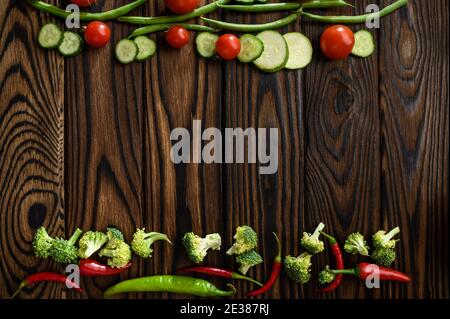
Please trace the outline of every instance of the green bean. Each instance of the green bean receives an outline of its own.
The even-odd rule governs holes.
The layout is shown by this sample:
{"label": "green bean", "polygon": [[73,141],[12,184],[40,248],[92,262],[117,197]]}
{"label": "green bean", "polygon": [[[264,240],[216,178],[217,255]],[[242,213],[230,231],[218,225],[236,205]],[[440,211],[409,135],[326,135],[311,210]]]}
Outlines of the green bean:
{"label": "green bean", "polygon": [[[125,5],[108,11],[97,13],[80,12],[79,15],[80,21],[105,21],[115,19],[123,15],[127,14],[134,9],[145,3],[148,0],[137,0]],[[42,1],[27,0],[30,5],[35,8],[53,15],[64,19],[73,14],[74,12],[66,11],[56,6],[47,3]]]}
{"label": "green bean", "polygon": [[342,0],[338,0],[336,1],[312,1],[304,3],[294,2],[285,2],[264,4],[246,5],[219,5],[220,8],[228,10],[244,12],[264,12],[283,11],[296,10],[302,7],[305,9],[326,8],[333,7],[352,6],[352,5]]}
{"label": "green bean", "polygon": [[217,20],[202,17],[201,19],[215,28],[235,31],[244,32],[257,32],[267,30],[271,30],[280,28],[289,24],[297,20],[297,18],[301,15],[301,11],[297,11],[279,20],[261,24],[240,24],[225,22]]}
{"label": "green bean", "polygon": [[166,30],[172,26],[177,25],[177,26],[181,26],[187,29],[192,30],[210,32],[218,32],[219,30],[217,29],[202,25],[195,24],[177,23],[166,23],[164,24],[159,24],[151,25],[135,29],[130,35],[129,38],[133,38],[138,36],[147,34]]}
{"label": "green bean", "polygon": [[126,22],[132,24],[149,25],[166,23],[170,23],[183,22],[212,12],[218,9],[219,5],[228,3],[231,0],[218,0],[198,8],[189,13],[181,15],[154,17],[127,16],[120,17],[117,21]]}
{"label": "green bean", "polygon": [[385,16],[389,14],[403,6],[407,4],[408,0],[397,0],[397,1],[387,6],[378,12],[376,12],[355,16],[322,16],[304,12],[303,13],[304,16],[312,20],[317,21],[328,23],[345,23],[349,24],[354,23],[363,23],[371,19],[380,18]]}

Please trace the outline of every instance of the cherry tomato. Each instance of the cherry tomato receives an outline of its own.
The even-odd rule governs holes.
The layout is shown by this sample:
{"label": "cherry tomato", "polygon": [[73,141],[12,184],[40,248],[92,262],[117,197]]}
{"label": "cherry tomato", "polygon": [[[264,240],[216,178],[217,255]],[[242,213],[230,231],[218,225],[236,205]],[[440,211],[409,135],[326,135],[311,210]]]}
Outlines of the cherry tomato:
{"label": "cherry tomato", "polygon": [[326,57],[332,60],[337,60],[346,58],[350,54],[355,42],[354,35],[351,29],[343,25],[334,25],[325,29],[325,30],[322,34],[320,41],[320,45],[321,49]]}
{"label": "cherry tomato", "polygon": [[93,21],[88,24],[85,31],[84,36],[87,44],[92,47],[99,48],[103,47],[109,42],[110,38],[111,32],[109,28],[105,23],[98,21]]}
{"label": "cherry tomato", "polygon": [[222,59],[227,60],[231,60],[237,57],[240,52],[241,47],[239,39],[234,35],[232,34],[225,34],[221,36],[220,36],[216,43],[216,51],[217,53]]}
{"label": "cherry tomato", "polygon": [[71,0],[72,3],[81,7],[91,6],[91,5],[95,4],[96,0]]}
{"label": "cherry tomato", "polygon": [[185,14],[190,12],[197,8],[199,6],[200,0],[165,0],[165,5],[173,12],[177,14]]}
{"label": "cherry tomato", "polygon": [[173,26],[169,28],[169,29],[165,34],[165,36],[166,40],[169,45],[170,46],[174,48],[181,48],[186,45],[189,41],[189,35],[188,31],[184,28],[180,26]]}

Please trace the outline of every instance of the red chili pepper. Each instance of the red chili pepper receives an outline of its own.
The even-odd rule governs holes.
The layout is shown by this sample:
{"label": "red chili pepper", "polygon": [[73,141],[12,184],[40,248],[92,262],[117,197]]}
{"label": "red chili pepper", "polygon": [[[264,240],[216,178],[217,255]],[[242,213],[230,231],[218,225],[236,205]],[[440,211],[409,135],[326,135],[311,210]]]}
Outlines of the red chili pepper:
{"label": "red chili pepper", "polygon": [[70,287],[78,292],[82,292],[82,290],[76,283],[72,281],[62,274],[50,272],[39,272],[34,274],[30,275],[24,280],[21,283],[18,288],[10,298],[12,299],[24,288],[33,284],[43,282],[57,282],[66,284],[67,287]]}
{"label": "red chili pepper", "polygon": [[124,266],[120,268],[116,268],[105,265],[100,263],[95,260],[91,259],[82,259],[79,263],[80,276],[89,277],[106,276],[115,275],[123,272],[130,268],[132,264],[129,262]]}
{"label": "red chili pepper", "polygon": [[[331,246],[331,251],[334,257],[336,265],[336,269],[339,270],[344,269],[344,264],[343,255],[339,245],[336,239],[333,237],[323,232],[321,232],[322,235],[327,238],[329,243]],[[316,291],[325,292],[330,292],[334,290],[339,287],[342,281],[343,275],[341,274],[337,274],[335,278],[328,286],[319,289]]]}
{"label": "red chili pepper", "polygon": [[270,275],[269,279],[262,287],[247,294],[247,296],[257,296],[262,294],[270,290],[275,283],[279,276],[281,268],[281,244],[278,237],[275,232],[274,234],[278,247],[278,253],[273,262],[271,275]]}
{"label": "red chili pepper", "polygon": [[262,284],[258,281],[249,277],[233,272],[229,270],[221,269],[212,267],[198,266],[194,266],[196,267],[191,267],[178,270],[177,272],[180,273],[198,273],[210,275],[220,277],[226,278],[246,280],[251,282],[260,286],[262,286]]}
{"label": "red chili pepper", "polygon": [[389,281],[410,282],[411,278],[407,275],[403,273],[393,269],[385,267],[380,266],[375,264],[368,263],[362,262],[364,263],[360,263],[355,267],[350,269],[334,270],[333,269],[333,273],[340,274],[348,274],[353,275],[359,277],[359,279],[364,280],[371,276],[378,276],[379,280],[384,281]]}

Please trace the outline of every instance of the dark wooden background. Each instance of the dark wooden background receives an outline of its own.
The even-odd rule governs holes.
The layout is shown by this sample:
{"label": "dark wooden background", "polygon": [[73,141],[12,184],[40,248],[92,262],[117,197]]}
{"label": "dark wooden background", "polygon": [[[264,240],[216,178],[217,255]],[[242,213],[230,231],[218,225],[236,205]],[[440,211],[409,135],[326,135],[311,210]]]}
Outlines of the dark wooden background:
{"label": "dark wooden background", "polygon": [[[222,234],[224,249],[231,245],[234,228],[242,224],[252,225],[260,235],[260,251],[266,262],[249,273],[262,281],[270,271],[275,249],[271,232],[275,231],[282,236],[284,254],[298,254],[300,232],[312,230],[320,220],[326,223],[328,231],[343,241],[348,233],[358,230],[368,235],[381,228],[402,227],[395,267],[412,275],[412,284],[383,283],[381,289],[369,290],[352,278],[348,278],[340,289],[329,295],[315,294],[316,276],[304,287],[287,280],[284,275],[266,297],[283,298],[449,298],[449,222],[448,218],[449,146],[449,2],[444,0],[411,0],[407,7],[382,20],[380,29],[374,31],[377,52],[368,59],[351,58],[340,62],[327,62],[319,52],[318,41],[324,25],[302,21],[283,29],[302,31],[312,40],[315,50],[314,61],[305,70],[264,74],[251,65],[199,59],[192,44],[180,50],[168,49],[161,34],[151,36],[158,42],[158,52],[149,62],[122,66],[113,58],[113,44],[133,30],[129,25],[112,23],[112,44],[101,50],[86,49],[79,57],[64,59],[56,52],[47,52],[39,48],[35,40],[40,26],[54,19],[27,6],[24,1],[8,0],[0,5],[0,295],[4,299],[12,293],[22,278],[35,271],[61,268],[51,262],[38,260],[32,254],[31,237],[38,226],[45,225],[53,236],[67,236],[76,228],[101,230],[111,224],[121,227],[128,240],[137,227],[164,232],[176,240],[175,246],[156,244],[153,259],[144,260],[133,257],[134,267],[121,278],[170,273],[189,264],[178,239],[188,230],[203,234],[216,231]],[[279,171],[274,175],[259,175],[257,164],[211,165],[174,165],[170,160],[170,130],[176,127],[191,128],[193,119],[201,119],[204,127],[278,127],[280,131]],[[58,284],[42,284],[21,293],[21,298],[78,298]],[[120,280],[116,277],[107,279],[84,279],[85,297],[98,298],[104,288]],[[284,14],[248,15],[222,12],[210,15],[231,21],[258,22],[269,21]],[[208,255],[207,264],[235,268],[232,258],[224,256],[224,250]],[[164,14],[163,1],[151,1],[133,13],[142,15]],[[328,252],[314,258],[313,274],[332,261]],[[334,9],[326,13],[360,13],[372,0],[357,1],[358,9]],[[99,0],[94,10],[107,10],[128,1]],[[132,294],[128,297],[169,297],[165,294]],[[237,283],[241,297],[252,285]],[[359,259],[345,256],[348,265]],[[378,4],[387,5],[392,1],[382,0]],[[67,2],[60,0],[52,2],[61,5]]]}

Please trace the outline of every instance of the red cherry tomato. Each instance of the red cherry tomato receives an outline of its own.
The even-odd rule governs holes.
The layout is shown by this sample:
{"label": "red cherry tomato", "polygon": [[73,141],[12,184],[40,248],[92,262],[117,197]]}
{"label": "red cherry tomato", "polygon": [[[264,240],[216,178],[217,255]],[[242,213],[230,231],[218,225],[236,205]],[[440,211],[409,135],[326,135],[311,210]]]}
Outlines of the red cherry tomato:
{"label": "red cherry tomato", "polygon": [[169,45],[170,46],[174,48],[181,48],[186,45],[189,41],[189,35],[188,31],[184,28],[180,26],[173,26],[169,28],[169,29],[165,34],[165,36],[166,40]]}
{"label": "red cherry tomato", "polygon": [[185,14],[190,12],[197,8],[199,5],[200,0],[165,0],[165,5],[173,12],[177,14]]}
{"label": "red cherry tomato", "polygon": [[346,58],[350,54],[355,42],[354,35],[351,29],[343,25],[334,25],[325,29],[325,30],[322,34],[320,41],[320,46],[322,51],[326,57],[332,60],[337,60]]}
{"label": "red cherry tomato", "polygon": [[96,0],[71,0],[72,3],[81,7],[91,6],[91,5],[95,4]]}
{"label": "red cherry tomato", "polygon": [[217,53],[222,59],[227,60],[231,60],[237,57],[240,52],[241,47],[239,39],[234,35],[232,34],[225,34],[221,36],[220,36],[216,43],[216,51]]}
{"label": "red cherry tomato", "polygon": [[84,36],[87,44],[92,47],[96,48],[100,48],[105,46],[109,42],[110,38],[111,32],[109,28],[105,23],[98,21],[93,21],[88,24],[85,31]]}

